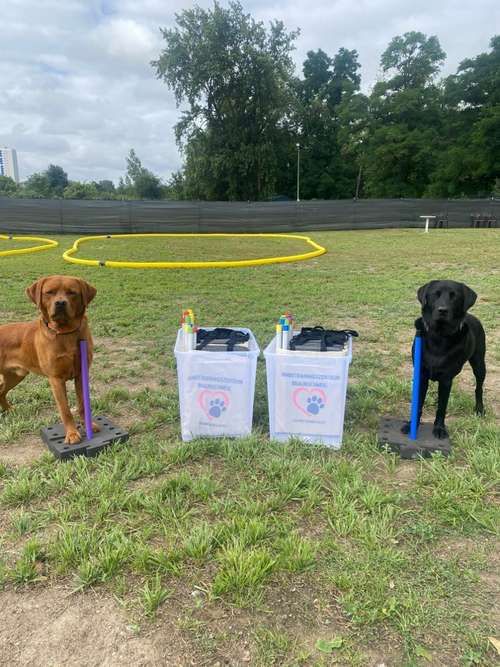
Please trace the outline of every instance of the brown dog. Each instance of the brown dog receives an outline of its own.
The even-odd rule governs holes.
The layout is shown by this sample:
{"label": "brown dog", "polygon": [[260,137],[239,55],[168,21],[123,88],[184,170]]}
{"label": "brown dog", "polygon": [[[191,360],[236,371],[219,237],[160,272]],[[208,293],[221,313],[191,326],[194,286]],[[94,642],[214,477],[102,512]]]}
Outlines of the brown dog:
{"label": "brown dog", "polygon": [[[80,418],[84,422],[84,409],[80,367],[79,339],[87,339],[89,367],[92,359],[92,340],[85,313],[86,307],[96,295],[96,289],[82,279],[57,275],[39,279],[26,290],[26,294],[39,308],[41,316],[38,320],[27,323],[16,323],[0,326],[0,410],[8,410],[10,406],[6,398],[7,393],[31,372],[48,378],[66,433],[65,443],[76,444],[82,440],[69,407],[65,383],[74,378]],[[98,427],[93,423],[93,428],[97,431]]]}

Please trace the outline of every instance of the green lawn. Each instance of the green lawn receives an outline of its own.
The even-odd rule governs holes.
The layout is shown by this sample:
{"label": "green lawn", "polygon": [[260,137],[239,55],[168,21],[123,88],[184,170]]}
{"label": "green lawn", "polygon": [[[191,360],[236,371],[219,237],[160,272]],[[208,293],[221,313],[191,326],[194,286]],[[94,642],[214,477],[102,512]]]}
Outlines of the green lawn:
{"label": "green lawn", "polygon": [[[58,237],[59,249],[0,260],[0,323],[29,319],[36,314],[23,289],[43,274],[66,273],[81,276],[96,286],[99,292],[88,313],[97,348],[92,373],[94,407],[130,430],[131,440],[93,459],[60,464],[45,452],[37,434],[41,426],[57,421],[47,380],[30,377],[10,394],[16,409],[0,420],[0,603],[4,614],[26,599],[74,595],[77,602],[110,600],[123,619],[123,631],[146,642],[153,635],[169,656],[177,653],[194,664],[309,665],[497,665],[488,636],[498,637],[498,513],[500,381],[500,236],[497,230],[439,230],[426,235],[417,230],[311,233],[329,253],[312,261],[257,268],[178,271],[85,268],[64,263],[60,254],[73,243],[74,237]],[[172,350],[181,306],[193,308],[201,325],[249,325],[263,348],[270,340],[276,318],[289,305],[301,325],[319,324],[359,330],[350,373],[344,444],[340,453],[298,443],[280,444],[268,442],[264,361],[258,363],[253,436],[242,440],[180,441],[175,364]],[[451,458],[406,463],[376,448],[376,426],[381,413],[408,415],[411,384],[410,348],[419,305],[415,297],[418,286],[436,277],[464,281],[480,295],[473,309],[487,331],[486,419],[473,416],[473,375],[468,367],[453,385],[447,419],[454,446]],[[306,245],[276,240],[225,241],[223,245],[198,239],[191,241],[115,241],[83,245],[81,256],[102,259],[239,259],[307,251]],[[425,419],[434,419],[435,387],[429,396]]]}

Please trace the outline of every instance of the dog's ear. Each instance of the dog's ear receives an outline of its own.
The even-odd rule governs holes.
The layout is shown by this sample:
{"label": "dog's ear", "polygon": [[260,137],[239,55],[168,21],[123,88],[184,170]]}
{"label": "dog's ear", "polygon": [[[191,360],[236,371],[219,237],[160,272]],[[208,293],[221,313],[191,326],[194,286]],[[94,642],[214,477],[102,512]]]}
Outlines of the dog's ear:
{"label": "dog's ear", "polygon": [[473,290],[463,283],[462,282],[462,287],[464,303],[463,307],[465,312],[471,307],[473,306],[477,298],[477,294]]}
{"label": "dog's ear", "polygon": [[426,298],[428,289],[435,281],[431,281],[431,282],[425,284],[418,289],[417,294],[418,301],[423,305],[425,305]]}
{"label": "dog's ear", "polygon": [[82,301],[85,307],[93,300],[97,293],[96,288],[91,285],[87,282],[82,279],[79,279],[81,289]]}
{"label": "dog's ear", "polygon": [[41,304],[42,291],[43,285],[46,279],[45,278],[41,278],[26,289],[26,294],[31,301],[40,308]]}

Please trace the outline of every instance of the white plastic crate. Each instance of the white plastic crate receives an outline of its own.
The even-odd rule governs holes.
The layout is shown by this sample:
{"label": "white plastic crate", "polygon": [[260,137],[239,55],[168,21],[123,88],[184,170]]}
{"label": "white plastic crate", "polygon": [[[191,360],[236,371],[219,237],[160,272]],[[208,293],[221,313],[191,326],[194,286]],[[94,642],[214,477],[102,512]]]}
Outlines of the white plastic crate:
{"label": "white plastic crate", "polygon": [[[257,358],[260,352],[256,339],[248,328],[230,327],[250,334],[248,351],[217,352],[211,351],[184,351],[182,343],[182,331],[179,330],[174,351],[176,356],[178,381],[182,440],[189,441],[196,437],[242,437],[251,433],[252,426]],[[203,327],[208,330],[214,327]]]}
{"label": "white plastic crate", "polygon": [[307,443],[316,443],[339,449],[342,442],[348,371],[352,356],[352,340],[350,336],[346,352],[326,352],[276,351],[276,342],[275,337],[264,351],[266,362],[270,431],[270,438],[283,442],[294,436]]}

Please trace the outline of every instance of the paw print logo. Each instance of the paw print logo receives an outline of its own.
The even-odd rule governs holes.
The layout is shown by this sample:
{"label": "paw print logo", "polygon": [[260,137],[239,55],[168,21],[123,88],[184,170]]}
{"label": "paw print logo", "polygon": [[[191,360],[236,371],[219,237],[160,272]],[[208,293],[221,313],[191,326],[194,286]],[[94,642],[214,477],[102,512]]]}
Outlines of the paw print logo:
{"label": "paw print logo", "polygon": [[313,395],[307,399],[307,408],[306,408],[309,413],[313,415],[317,415],[325,406],[323,401],[321,397],[316,395]]}
{"label": "paw print logo", "polygon": [[211,400],[209,404],[209,408],[208,412],[211,417],[219,418],[226,409],[225,403],[223,399],[216,398]]}

